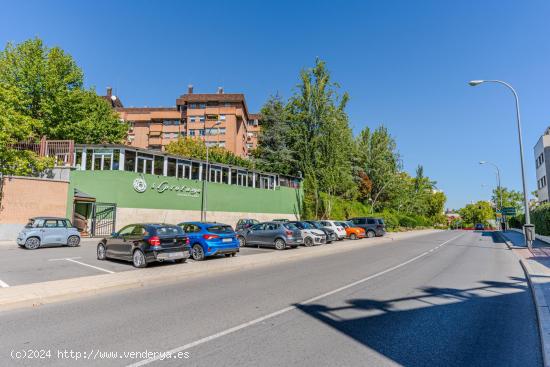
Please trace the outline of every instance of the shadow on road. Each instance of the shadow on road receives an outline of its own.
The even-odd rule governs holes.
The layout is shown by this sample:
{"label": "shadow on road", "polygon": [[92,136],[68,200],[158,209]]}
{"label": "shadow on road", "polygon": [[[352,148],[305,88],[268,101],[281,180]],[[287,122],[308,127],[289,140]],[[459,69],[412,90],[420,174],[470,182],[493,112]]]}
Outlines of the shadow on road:
{"label": "shadow on road", "polygon": [[420,289],[419,295],[383,300],[360,298],[346,300],[345,305],[333,308],[320,304],[296,305],[299,310],[397,363],[404,366],[540,366],[542,362],[538,332],[535,326],[536,317],[530,293],[526,287],[524,279],[511,278],[509,282],[483,281],[479,287],[467,289],[441,288],[433,287]]}

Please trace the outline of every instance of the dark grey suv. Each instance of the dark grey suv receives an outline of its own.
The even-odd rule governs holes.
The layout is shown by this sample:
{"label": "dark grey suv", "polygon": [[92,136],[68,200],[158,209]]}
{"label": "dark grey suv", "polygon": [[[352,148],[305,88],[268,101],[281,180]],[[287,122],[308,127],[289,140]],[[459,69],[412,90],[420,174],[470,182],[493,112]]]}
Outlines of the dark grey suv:
{"label": "dark grey suv", "polygon": [[354,226],[359,227],[365,229],[368,238],[372,238],[376,236],[384,236],[386,232],[385,224],[382,218],[364,217],[358,217],[354,218],[347,219],[354,224]]}
{"label": "dark grey suv", "polygon": [[277,222],[271,221],[273,222],[263,222],[237,232],[237,237],[242,247],[249,245],[264,246],[274,247],[278,250],[282,250],[288,247],[294,248],[303,243],[303,238],[300,229],[289,223]]}

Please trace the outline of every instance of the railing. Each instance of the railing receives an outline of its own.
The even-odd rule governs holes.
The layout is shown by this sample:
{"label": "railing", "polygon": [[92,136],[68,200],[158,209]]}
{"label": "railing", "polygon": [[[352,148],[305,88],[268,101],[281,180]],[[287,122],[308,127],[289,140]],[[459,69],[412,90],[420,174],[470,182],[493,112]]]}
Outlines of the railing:
{"label": "railing", "polygon": [[54,157],[56,166],[73,166],[74,150],[74,141],[70,140],[47,140],[44,136],[39,142],[29,140],[16,143],[13,147],[18,150],[25,150],[32,151],[38,155],[44,157]]}

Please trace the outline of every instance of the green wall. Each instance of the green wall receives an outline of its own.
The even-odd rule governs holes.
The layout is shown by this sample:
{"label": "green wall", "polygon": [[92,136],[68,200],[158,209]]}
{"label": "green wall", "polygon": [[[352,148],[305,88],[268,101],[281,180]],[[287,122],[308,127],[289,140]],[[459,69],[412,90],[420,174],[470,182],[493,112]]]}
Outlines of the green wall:
{"label": "green wall", "polygon": [[[183,187],[201,190],[203,183],[199,181],[152,175],[143,175],[135,173],[122,171],[82,171],[76,170],[71,172],[68,202],[68,217],[72,215],[73,201],[73,193],[75,188],[87,194],[94,196],[98,202],[116,203],[118,207],[187,210],[201,210],[201,192],[197,193],[195,197],[190,197]],[[302,194],[301,190],[284,187],[272,190],[252,188],[226,184],[208,183],[208,211],[296,214],[299,210],[299,201]],[[142,193],[136,191],[133,186],[134,180],[142,176],[148,186]],[[167,190],[160,192],[152,188],[164,183]]]}

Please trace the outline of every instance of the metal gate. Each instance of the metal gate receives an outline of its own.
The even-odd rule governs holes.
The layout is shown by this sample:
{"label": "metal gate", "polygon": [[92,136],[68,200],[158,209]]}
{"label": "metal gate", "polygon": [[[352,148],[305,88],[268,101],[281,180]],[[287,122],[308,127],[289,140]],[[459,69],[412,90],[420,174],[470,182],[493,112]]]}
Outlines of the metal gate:
{"label": "metal gate", "polygon": [[92,210],[91,237],[109,236],[115,231],[116,217],[116,204],[112,203],[101,203],[97,202],[93,203]]}

